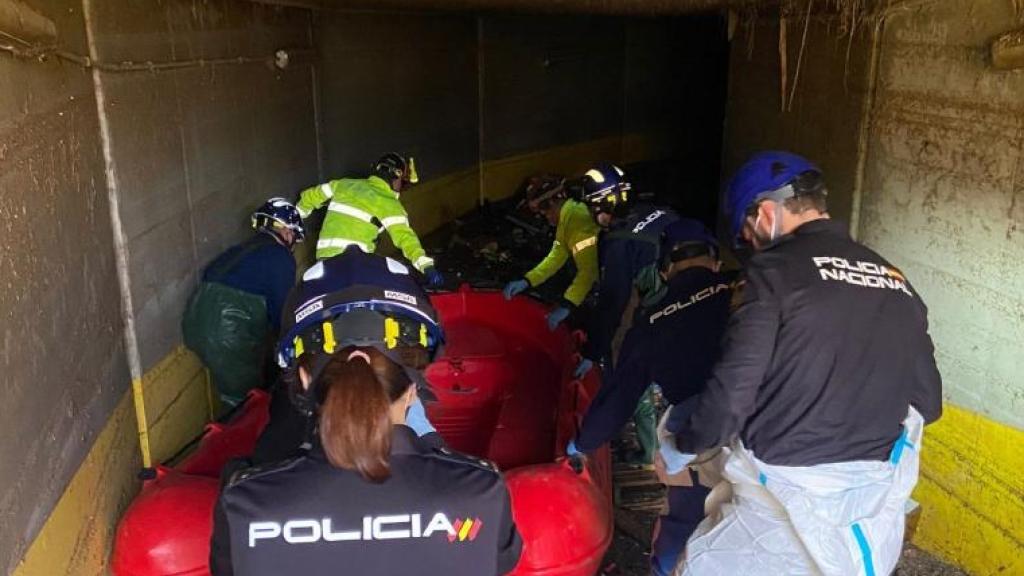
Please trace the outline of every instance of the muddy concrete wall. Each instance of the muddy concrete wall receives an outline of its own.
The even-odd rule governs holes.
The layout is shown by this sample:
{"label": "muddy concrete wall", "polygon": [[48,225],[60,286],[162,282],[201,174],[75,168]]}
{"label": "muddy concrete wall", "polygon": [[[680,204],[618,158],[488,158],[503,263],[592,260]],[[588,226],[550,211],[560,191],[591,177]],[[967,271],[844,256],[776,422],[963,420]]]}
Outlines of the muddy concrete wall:
{"label": "muddy concrete wall", "polygon": [[493,159],[620,134],[623,126],[624,29],[622,20],[596,17],[564,17],[540,18],[535,16],[507,17],[494,16],[483,18],[481,49],[483,56],[483,159]]}
{"label": "muddy concrete wall", "polygon": [[[289,193],[318,176],[311,65],[297,57],[282,71],[266,62],[279,47],[299,52],[311,48],[310,13],[228,1],[143,3],[127,1],[77,4],[39,0],[27,4],[56,23],[60,48],[93,59],[101,70],[95,84],[92,71],[77,63],[52,57],[43,62],[0,55],[0,190],[6,239],[0,257],[6,283],[0,292],[3,315],[5,400],[0,409],[4,440],[0,446],[0,568],[13,569],[136,376],[148,383],[149,426],[174,428],[175,434],[152,433],[155,459],[165,458],[199,429],[206,416],[202,372],[182,371],[189,359],[177,352],[181,312],[200,268],[220,250],[244,237],[249,213],[267,196]],[[115,239],[122,232],[131,306],[138,356],[124,351]],[[110,462],[136,467],[137,447],[122,446],[132,452],[111,455]],[[108,125],[111,178],[105,172],[101,117]],[[117,201],[120,230],[111,221],[108,182]],[[94,496],[78,494],[80,508],[87,509]],[[110,490],[132,490],[129,484],[119,483]],[[159,364],[156,377],[142,375]],[[181,409],[163,418],[176,402]],[[57,542],[77,537],[63,532]],[[245,62],[216,62],[241,57]],[[128,373],[134,362],[140,373]]]}
{"label": "muddy concrete wall", "polygon": [[1006,0],[954,0],[912,10],[895,11],[886,21],[879,69],[877,102],[873,110],[861,225],[863,239],[903,266],[930,309],[931,331],[948,401],[967,410],[951,409],[926,439],[919,498],[926,503],[921,543],[945,554],[978,574],[1015,573],[1024,569],[1024,481],[1018,471],[1024,463],[1024,355],[1020,346],[1024,339],[1024,147],[1024,71],[994,71],[989,62],[989,44],[997,35],[1024,26],[1019,4]]}
{"label": "muddy concrete wall", "polygon": [[227,1],[202,3],[175,1],[152,4],[127,1],[94,3],[98,59],[108,62],[147,61],[159,62],[251,58],[257,61],[184,67],[176,70],[101,73],[110,127],[111,149],[129,259],[130,290],[143,372],[157,363],[180,342],[179,323],[186,299],[195,284],[197,271],[221,250],[244,237],[250,212],[262,201],[274,195],[286,195],[317,176],[317,151],[314,124],[312,67],[299,57],[282,71],[259,59],[269,57],[278,49],[310,50],[309,13]]}
{"label": "muddy concrete wall", "polygon": [[[701,89],[714,84],[701,81],[713,61],[721,72],[721,61],[703,40],[709,22],[677,19],[634,19],[576,16],[556,17],[442,14],[352,13],[331,12],[318,15],[315,26],[320,65],[322,136],[327,177],[366,173],[367,165],[382,151],[393,149],[416,155],[423,180],[460,173],[479,182],[458,181],[433,193],[447,215],[455,215],[471,207],[466,195],[474,185],[479,197],[498,198],[512,193],[526,174],[545,169],[578,170],[599,159],[618,161],[663,159],[686,148],[707,151],[716,159],[718,146],[693,136],[708,128],[715,135],[720,127],[700,124],[715,115],[687,103],[703,97]],[[409,193],[409,202],[422,202],[416,189]],[[699,129],[675,130],[688,121]]]}
{"label": "muddy concrete wall", "polygon": [[1024,72],[1000,72],[990,68],[988,46],[996,36],[1024,25],[1024,20],[1012,1],[957,0],[895,13],[887,19],[880,67],[878,102],[872,113],[861,229],[863,239],[901,263],[931,309],[931,331],[948,401],[967,410],[950,409],[934,430],[924,454],[923,477],[918,493],[936,522],[923,525],[920,541],[979,574],[1012,573],[1024,570],[1024,495],[1024,481],[1018,471],[1024,462],[1024,389],[1022,344],[1024,334],[1024,235]]}
{"label": "muddy concrete wall", "polygon": [[861,232],[865,240],[904,264],[932,309],[932,328],[949,400],[1024,429],[1024,355],[1020,354],[1024,335],[1024,189],[1024,73],[1000,72],[989,67],[988,44],[997,35],[1024,24],[1014,15],[1012,1],[954,1],[929,10],[895,13],[886,23],[876,104],[873,113]]}
{"label": "muddy concrete wall", "polygon": [[[780,24],[777,19],[757,21],[738,28],[733,39],[730,60],[728,105],[726,119],[723,177],[727,177],[753,153],[760,150],[783,149],[807,156],[819,165],[825,173],[830,192],[829,207],[833,217],[849,221],[858,168],[858,146],[864,102],[868,87],[871,50],[871,26],[865,27],[851,37],[840,33],[837,22],[832,18],[811,17],[806,44],[802,42],[806,20],[800,17],[788,20],[785,26],[784,48],[780,48]],[[781,63],[785,53],[786,69]]]}
{"label": "muddy concrete wall", "polygon": [[[9,574],[44,521],[129,383],[123,352],[118,292],[101,146],[91,75],[81,67],[54,60],[42,62],[18,59],[0,51],[0,227],[3,237],[0,255],[0,330],[2,337],[0,368],[2,379],[0,469],[0,572]],[[85,51],[84,26],[81,11],[57,0],[31,2],[29,6],[55,23],[61,42],[72,50]]]}
{"label": "muddy concrete wall", "polygon": [[324,13],[317,16],[315,31],[320,59],[321,134],[326,179],[366,176],[373,161],[386,152],[393,151],[414,156],[422,184],[402,195],[413,226],[422,233],[475,207],[479,197],[479,153],[477,79],[477,20],[474,16],[382,13]]}
{"label": "muddy concrete wall", "polygon": [[659,200],[674,206],[684,214],[714,223],[721,166],[721,154],[728,79],[729,44],[726,35],[726,20],[716,13],[677,19],[641,19],[628,21],[626,29],[624,124],[624,157],[630,162],[635,144],[640,144],[638,159],[667,159],[671,161],[638,173],[636,184],[639,191],[657,194]]}
{"label": "muddy concrete wall", "polygon": [[[863,184],[857,231],[862,240],[904,269],[929,308],[930,326],[947,402],[943,419],[928,428],[922,450],[921,476],[914,497],[922,503],[923,515],[914,541],[977,574],[1003,574],[1024,571],[1024,481],[1018,471],[1024,463],[1024,366],[1021,344],[1024,340],[1024,246],[1024,71],[994,71],[988,54],[991,41],[1003,33],[1024,26],[1020,5],[1010,0],[953,0],[946,2],[894,5],[885,13],[877,44],[869,34],[855,38],[846,57],[847,45],[836,33],[837,21],[825,18],[812,25],[792,112],[781,110],[777,21],[758,23],[752,58],[746,58],[747,40],[742,32],[733,42],[726,154],[727,165],[734,166],[752,149],[766,147],[791,148],[820,161],[833,188],[846,198],[862,168]],[[791,23],[788,45],[791,84],[798,42]]]}
{"label": "muddy concrete wall", "polygon": [[322,126],[327,178],[366,174],[372,162],[385,152],[395,151],[415,156],[421,180],[427,180],[474,165],[478,161],[477,56],[477,22],[474,16],[413,14],[325,13],[318,17],[316,35],[321,56]]}

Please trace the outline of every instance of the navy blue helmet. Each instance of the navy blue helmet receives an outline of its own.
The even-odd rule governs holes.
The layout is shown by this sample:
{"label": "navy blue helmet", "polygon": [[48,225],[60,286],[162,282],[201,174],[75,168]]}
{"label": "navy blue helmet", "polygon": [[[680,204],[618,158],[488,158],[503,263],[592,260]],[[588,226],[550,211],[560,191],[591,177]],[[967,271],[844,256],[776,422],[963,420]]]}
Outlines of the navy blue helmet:
{"label": "navy blue helmet", "polygon": [[294,242],[303,242],[305,235],[303,223],[298,211],[292,203],[280,197],[270,199],[254,212],[251,217],[252,226],[255,230],[273,234],[284,242],[278,231],[283,228],[294,231]]}

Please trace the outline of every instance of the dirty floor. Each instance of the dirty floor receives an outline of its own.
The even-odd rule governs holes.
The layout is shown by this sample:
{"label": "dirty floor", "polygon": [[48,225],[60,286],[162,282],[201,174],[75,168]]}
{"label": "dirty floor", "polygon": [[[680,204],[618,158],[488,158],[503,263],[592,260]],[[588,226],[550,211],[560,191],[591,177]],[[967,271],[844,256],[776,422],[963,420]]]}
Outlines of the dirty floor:
{"label": "dirty floor", "polygon": [[[602,570],[599,574],[609,576],[647,576],[649,572],[648,537],[655,518],[655,513],[638,513],[620,510],[617,514],[616,531],[612,545],[606,555]],[[943,562],[934,556],[908,543],[896,570],[894,576],[966,576],[965,572]],[[622,526],[627,522],[633,522],[645,528],[643,541],[639,540],[633,533],[634,528]]]}

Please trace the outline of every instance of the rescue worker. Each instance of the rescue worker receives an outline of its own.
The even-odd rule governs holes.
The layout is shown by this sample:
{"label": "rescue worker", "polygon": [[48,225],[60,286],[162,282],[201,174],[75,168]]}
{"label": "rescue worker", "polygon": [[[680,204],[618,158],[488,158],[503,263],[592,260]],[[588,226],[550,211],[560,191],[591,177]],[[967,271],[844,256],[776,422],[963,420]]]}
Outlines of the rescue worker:
{"label": "rescue worker", "polygon": [[419,437],[408,418],[418,403],[415,366],[427,365],[444,341],[434,310],[409,275],[409,269],[395,260],[351,252],[312,266],[291,298],[291,312],[279,346],[279,359],[285,367],[297,407],[315,412],[318,425],[311,450],[306,454],[277,463],[234,472],[226,484],[215,507],[210,566],[213,576],[307,575],[420,574],[502,575],[516,567],[522,546],[512,518],[509,495],[501,475],[491,463],[454,453]]}
{"label": "rescue worker", "polygon": [[249,390],[264,385],[266,373],[268,342],[276,338],[283,307],[289,291],[295,283],[296,265],[292,252],[294,245],[304,240],[304,228],[296,207],[282,198],[271,198],[252,214],[251,223],[255,233],[252,237],[222,253],[203,272],[201,282],[189,300],[182,322],[184,344],[198,355],[209,370],[222,402],[230,407],[241,401]]}
{"label": "rescue worker", "polygon": [[[582,376],[597,362],[607,369],[615,367],[619,346],[632,321],[635,309],[643,304],[659,289],[658,261],[662,236],[666,227],[680,218],[671,208],[631,203],[632,188],[624,172],[613,164],[600,164],[585,173],[582,184],[582,196],[595,221],[602,229],[598,250],[600,273],[597,291],[598,301],[591,319],[585,356],[576,370],[576,376]],[[648,391],[637,407],[634,419],[641,451],[631,459],[634,463],[647,468],[652,466],[656,444],[656,410],[653,391]]]}
{"label": "rescue worker", "polygon": [[521,279],[510,282],[504,288],[503,293],[507,300],[533,287],[541,285],[557,273],[566,263],[571,255],[576,268],[576,276],[564,293],[559,305],[547,315],[548,328],[554,330],[582,303],[591,290],[598,276],[597,242],[598,228],[592,220],[585,205],[568,197],[566,183],[562,177],[534,177],[528,184],[526,192],[529,206],[534,212],[543,215],[549,224],[556,227],[555,239],[547,256]]}
{"label": "rescue worker", "polygon": [[926,307],[903,273],[869,248],[852,240],[845,225],[828,218],[826,186],[820,170],[807,159],[785,152],[762,152],[752,157],[731,180],[723,206],[734,237],[749,243],[755,252],[746,265],[746,281],[739,307],[731,316],[721,355],[705,388],[674,432],[680,464],[697,454],[723,446],[725,489],[742,495],[708,516],[688,543],[682,574],[890,574],[896,565],[902,546],[905,503],[916,481],[923,426],[941,416],[941,381],[928,331]]}
{"label": "rescue worker", "polygon": [[[677,406],[700,392],[718,355],[719,342],[727,322],[734,276],[721,273],[716,240],[699,221],[683,218],[666,227],[661,251],[660,274],[665,283],[658,299],[639,313],[637,320],[625,337],[616,367],[605,374],[600,390],[590,405],[577,435],[565,451],[570,457],[593,451],[612,439],[633,414],[642,397],[653,383],[657,383],[670,403]],[[658,467],[660,480],[668,486],[666,504],[655,526],[651,559],[652,574],[666,576],[672,573],[690,535],[704,517],[704,503],[710,489],[699,483],[696,474],[684,473],[666,477],[663,465]]]}
{"label": "rescue worker", "polygon": [[[315,431],[315,415],[308,405],[304,407],[295,402],[295,382],[288,382],[288,377],[295,377],[295,371],[284,371],[284,378],[273,387],[269,413],[270,419],[257,441],[252,453],[231,464],[232,469],[242,468],[274,462],[292,457],[308,449],[312,435]],[[365,253],[353,246],[338,256],[317,263],[303,276],[311,281],[324,274],[325,266],[334,271],[331,289],[335,291],[359,282],[371,270],[380,274],[392,270],[409,270],[405,265],[389,258]],[[426,365],[419,356],[395,355],[394,359],[404,366],[410,378],[416,383],[420,399],[427,401],[437,400],[422,372]],[[427,442],[440,447],[443,443],[426,416],[422,403],[417,402],[408,415],[406,424]],[[392,287],[392,295],[398,294],[407,300],[416,302],[432,318],[436,319],[436,315],[429,303],[429,297],[410,275],[401,275],[401,287]],[[291,329],[294,319],[290,316],[285,319],[285,331]],[[294,309],[296,303],[290,301],[286,308]]]}
{"label": "rescue worker", "polygon": [[419,183],[413,158],[407,158],[395,153],[387,153],[374,163],[371,175],[365,179],[347,178],[332,181],[301,191],[297,207],[304,220],[315,210],[327,203],[327,212],[317,241],[316,258],[320,260],[341,254],[348,246],[355,246],[367,253],[374,253],[379,234],[386,230],[394,244],[414,267],[424,275],[429,285],[436,287],[443,284],[443,277],[423,248],[417,235],[410,225],[407,213],[400,201],[400,194],[411,185]]}

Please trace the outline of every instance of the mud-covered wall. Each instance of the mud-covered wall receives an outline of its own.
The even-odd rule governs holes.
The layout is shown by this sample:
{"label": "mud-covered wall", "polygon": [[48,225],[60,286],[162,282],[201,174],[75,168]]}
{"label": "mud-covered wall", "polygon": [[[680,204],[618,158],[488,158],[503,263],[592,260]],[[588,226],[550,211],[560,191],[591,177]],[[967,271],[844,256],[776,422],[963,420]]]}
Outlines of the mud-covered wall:
{"label": "mud-covered wall", "polygon": [[[119,300],[101,146],[91,76],[85,69],[55,60],[41,62],[21,60],[0,52],[0,245],[0,366],[2,398],[0,405],[0,573],[9,574],[51,510],[127,387],[129,379],[122,348]],[[81,11],[56,0],[31,2],[31,8],[55,23],[62,42],[71,49],[85,51],[84,24]]]}
{"label": "mud-covered wall", "polygon": [[[179,321],[187,295],[194,286],[196,272],[216,254],[243,237],[251,210],[273,195],[286,195],[317,176],[317,155],[313,108],[313,79],[309,59],[298,58],[282,71],[263,61],[196,66],[173,70],[101,73],[117,187],[128,250],[131,291],[143,371],[153,366],[180,342]],[[93,4],[97,57],[102,61],[184,61],[270,57],[278,48],[310,50],[309,13],[227,1],[212,2],[168,1],[156,5],[126,0]]]}
{"label": "mud-covered wall", "polygon": [[642,19],[630,21],[626,29],[625,87],[623,143],[625,162],[664,159],[670,160],[642,171],[633,177],[638,191],[656,193],[659,200],[674,206],[682,213],[714,224],[717,205],[728,78],[730,45],[727,40],[726,19],[717,13],[676,19]]}
{"label": "mud-covered wall", "polygon": [[[929,308],[929,321],[947,402],[942,420],[926,429],[920,479],[914,495],[924,510],[914,541],[964,567],[972,574],[1010,574],[1024,570],[1024,432],[1024,266],[1024,79],[1024,71],[996,71],[990,64],[989,45],[1000,34],[1024,26],[1024,15],[1012,0],[951,0],[947,2],[895,5],[883,15],[880,35],[873,37],[874,21],[866,21],[851,45],[838,31],[838,20],[821,17],[812,23],[792,111],[781,111],[778,20],[758,22],[751,59],[747,35],[742,30],[733,41],[725,154],[727,167],[736,167],[749,152],[759,148],[793,149],[821,163],[831,187],[834,216],[848,213],[858,177],[862,176],[859,217],[853,227],[861,239],[904,270]],[[790,87],[802,28],[789,21],[788,59]],[[844,202],[835,211],[836,192]]]}
{"label": "mud-covered wall", "polygon": [[[307,11],[273,8],[227,0],[199,4],[182,0],[154,4],[125,1],[91,3],[92,36],[95,40],[93,57],[103,65],[96,81],[103,100],[101,111],[107,123],[114,193],[118,200],[127,282],[125,289],[133,322],[130,335],[137,343],[137,375],[142,382],[151,449],[155,462],[171,456],[190,437],[198,433],[209,415],[203,370],[180,352],[180,318],[202,268],[223,249],[247,237],[251,211],[270,196],[288,196],[300,185],[317,179],[318,161],[314,108],[314,81],[310,15]],[[281,48],[290,53],[289,64],[282,69],[271,64],[272,55]],[[112,69],[127,62],[155,62],[153,69]]]}
{"label": "mud-covered wall", "polygon": [[864,240],[903,261],[932,309],[931,332],[939,345],[938,356],[946,382],[947,397],[953,402],[1024,429],[1024,356],[1020,347],[1024,339],[1024,191],[1024,72],[997,72],[989,66],[988,42],[1014,27],[1013,2],[957,0],[930,9],[894,14],[886,23],[876,105],[873,114],[861,227]]}
{"label": "mud-covered wall", "polygon": [[320,55],[321,132],[326,179],[366,176],[373,161],[388,151],[414,156],[422,184],[402,196],[416,230],[426,231],[475,207],[479,194],[478,159],[477,20],[473,15],[372,13],[324,13],[317,16],[315,34]]}
{"label": "mud-covered wall", "polygon": [[[318,177],[312,70],[310,13],[229,1],[140,3],[131,1],[66,3],[37,0],[25,4],[56,23],[58,47],[74,57],[22,58],[0,51],[0,193],[6,239],[0,257],[6,283],[0,290],[3,318],[4,401],[0,409],[4,440],[0,444],[0,567],[8,574],[33,542],[18,574],[91,573],[103,566],[119,512],[135,490],[140,460],[129,387],[138,378],[155,462],[173,454],[208,418],[205,376],[193,357],[180,349],[180,315],[198,272],[216,253],[245,236],[250,210],[272,195],[286,195]],[[279,47],[296,55],[283,71],[267,62]],[[119,284],[117,261],[125,262],[125,284]]]}
{"label": "mud-covered wall", "polygon": [[[834,218],[850,221],[858,163],[858,146],[864,102],[868,89],[871,52],[871,25],[862,26],[852,37],[840,34],[837,21],[831,18],[811,17],[806,43],[802,42],[806,20],[800,17],[787,20],[780,43],[780,20],[760,20],[737,27],[731,46],[728,104],[726,119],[723,177],[731,174],[754,152],[769,149],[785,149],[807,156],[823,168],[829,188],[829,209]],[[786,65],[781,65],[784,52]]]}
{"label": "mud-covered wall", "polygon": [[862,239],[902,266],[930,309],[930,328],[949,406],[943,419],[926,434],[921,483],[916,494],[926,505],[919,540],[980,574],[1024,572],[1024,477],[1018,472],[1024,463],[1024,259],[1024,71],[997,71],[990,66],[989,45],[996,36],[1024,25],[1024,15],[1012,0],[952,0],[912,10],[894,11],[886,21],[881,47],[877,98],[872,113],[860,231]]}
{"label": "mud-covered wall", "polygon": [[[513,193],[525,176],[544,169],[574,173],[597,161],[628,162],[665,159],[686,149],[707,150],[716,161],[718,145],[698,135],[709,129],[716,138],[715,113],[690,104],[711,86],[723,87],[725,82],[705,77],[716,64],[721,74],[723,41],[713,44],[718,17],[698,20],[559,16],[361,13],[321,13],[314,26],[321,57],[322,136],[327,177],[365,173],[369,163],[382,152],[396,149],[416,156],[422,179],[449,178],[443,185],[410,191],[406,197],[415,226],[421,221],[427,229],[470,208],[482,198],[500,198]],[[704,171],[716,177],[716,168]]]}

